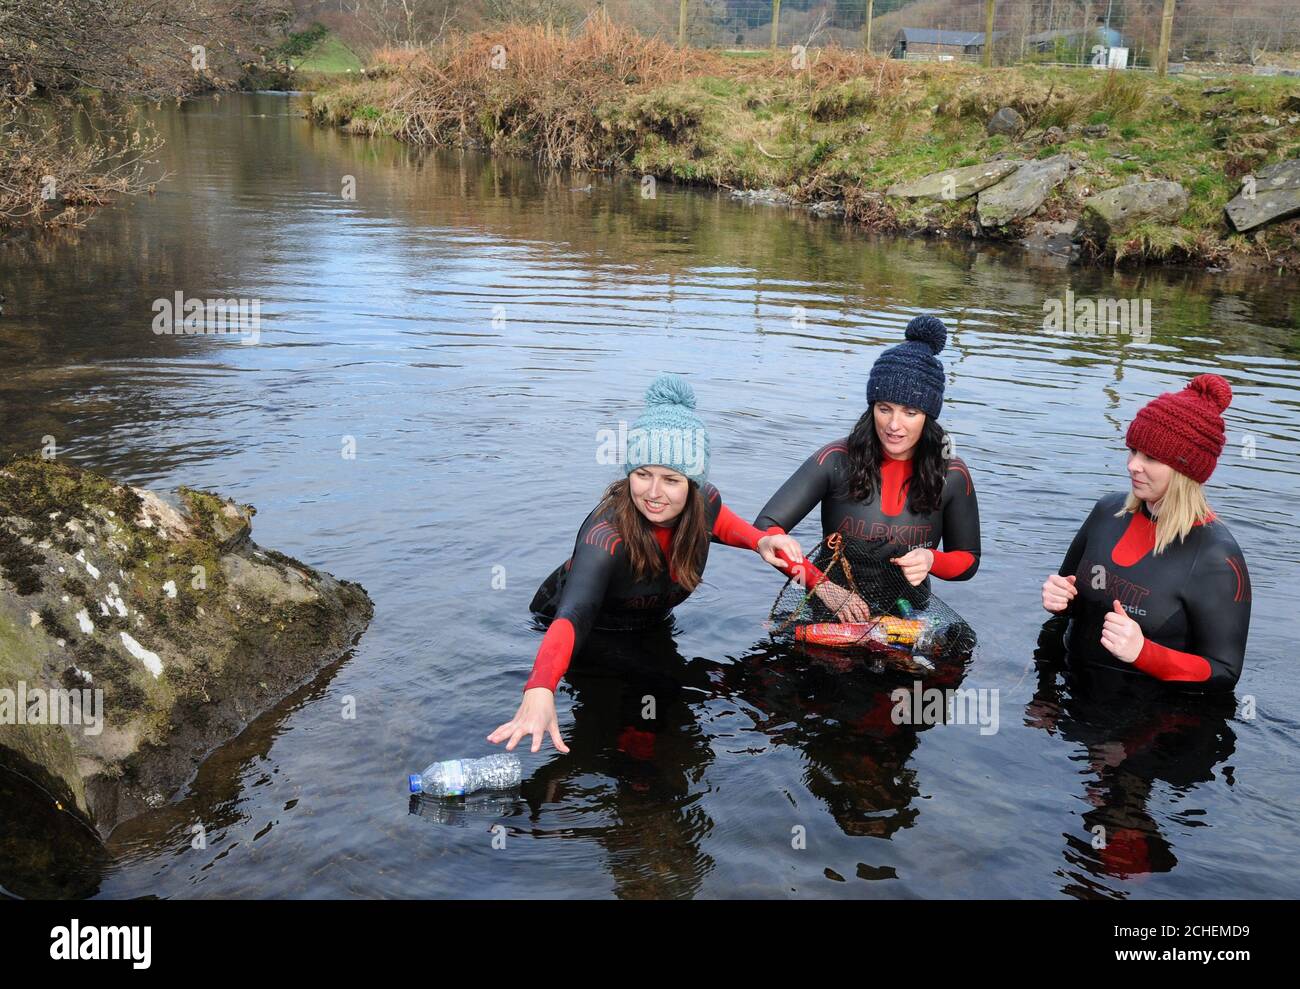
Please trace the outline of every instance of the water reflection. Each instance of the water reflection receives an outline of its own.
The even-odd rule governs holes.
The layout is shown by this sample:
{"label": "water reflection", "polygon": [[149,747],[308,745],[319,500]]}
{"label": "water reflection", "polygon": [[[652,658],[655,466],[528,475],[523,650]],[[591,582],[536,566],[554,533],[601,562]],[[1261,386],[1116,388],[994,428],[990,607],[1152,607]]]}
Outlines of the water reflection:
{"label": "water reflection", "polygon": [[934,726],[915,718],[916,724],[896,717],[896,690],[954,690],[961,686],[972,655],[950,657],[923,678],[901,669],[881,668],[866,658],[832,650],[791,650],[764,642],[721,671],[718,685],[724,696],[742,700],[756,712],[755,728],[776,745],[794,747],[804,756],[806,787],[825,805],[844,835],[885,838],[914,825],[920,812],[914,802],[922,789],[915,770],[909,766],[921,733]]}
{"label": "water reflection", "polygon": [[[1064,623],[1057,618],[1046,623],[1035,658],[1037,681],[1032,700],[1025,707],[1025,721],[1029,725],[1074,744],[1085,809],[1081,812],[1082,830],[1066,834],[1061,892],[1081,899],[1125,897],[1109,879],[1131,880],[1173,871],[1179,865],[1174,841],[1160,826],[1149,806],[1159,782],[1175,788],[1178,822],[1188,826],[1208,825],[1206,808],[1194,805],[1199,787],[1216,779],[1215,769],[1235,755],[1236,737],[1229,723],[1235,715],[1236,701],[1232,694],[1204,695],[1169,690],[1165,685],[1104,668],[1080,668],[1067,662],[1061,640]],[[1234,786],[1232,768],[1225,766],[1221,776],[1226,787]]]}
{"label": "water reflection", "polygon": [[[560,690],[573,697],[571,727],[565,732],[570,755],[552,760],[522,784],[529,811],[528,823],[516,826],[533,836],[594,841],[603,851],[607,871],[620,898],[677,898],[694,896],[714,862],[700,847],[714,826],[701,801],[701,789],[713,754],[691,704],[709,688],[708,663],[687,660],[678,650],[669,624],[634,634],[594,632]],[[581,808],[582,824],[575,827],[574,808]],[[558,819],[549,811],[564,808]]]}

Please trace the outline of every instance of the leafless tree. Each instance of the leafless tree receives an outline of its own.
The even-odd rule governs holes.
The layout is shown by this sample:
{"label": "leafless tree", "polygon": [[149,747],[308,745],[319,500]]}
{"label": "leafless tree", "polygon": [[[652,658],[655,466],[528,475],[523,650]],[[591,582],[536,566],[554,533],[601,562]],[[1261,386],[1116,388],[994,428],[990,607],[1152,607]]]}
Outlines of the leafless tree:
{"label": "leafless tree", "polygon": [[347,9],[376,46],[415,48],[438,43],[453,25],[460,6],[455,0],[345,0]]}
{"label": "leafless tree", "polygon": [[[0,0],[0,224],[33,218],[79,224],[90,210],[118,194],[140,192],[149,186],[144,171],[160,144],[137,120],[137,109],[128,101],[181,96],[207,88],[234,85],[246,64],[258,61],[293,17],[287,0]],[[78,87],[92,91],[94,106],[86,113]],[[79,132],[70,125],[74,120],[83,125]]]}
{"label": "leafless tree", "polygon": [[486,0],[485,8],[490,18],[497,21],[534,24],[542,24],[558,27],[582,18],[582,12],[573,0]]}

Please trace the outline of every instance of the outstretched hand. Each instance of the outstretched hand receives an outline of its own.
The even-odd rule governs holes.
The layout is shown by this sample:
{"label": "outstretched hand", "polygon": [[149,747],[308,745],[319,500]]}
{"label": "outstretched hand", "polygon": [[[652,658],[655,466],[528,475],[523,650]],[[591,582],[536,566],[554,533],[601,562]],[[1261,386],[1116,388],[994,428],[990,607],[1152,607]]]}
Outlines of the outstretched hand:
{"label": "outstretched hand", "polygon": [[834,612],[838,621],[858,623],[870,621],[871,615],[870,609],[866,601],[857,594],[827,579],[818,584],[813,592],[827,608]]}
{"label": "outstretched hand", "polygon": [[532,734],[531,752],[539,752],[545,735],[549,733],[556,750],[568,754],[569,749],[560,735],[552,691],[544,687],[535,687],[525,691],[523,700],[514,717],[486,737],[488,741],[495,744],[507,739],[506,751],[513,751],[522,737]]}

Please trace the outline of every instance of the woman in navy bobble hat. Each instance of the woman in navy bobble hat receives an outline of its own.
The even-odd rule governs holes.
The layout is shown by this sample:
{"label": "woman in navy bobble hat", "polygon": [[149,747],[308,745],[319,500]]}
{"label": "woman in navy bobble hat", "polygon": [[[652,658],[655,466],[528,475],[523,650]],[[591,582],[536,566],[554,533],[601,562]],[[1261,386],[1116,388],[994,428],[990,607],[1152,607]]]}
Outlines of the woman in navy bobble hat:
{"label": "woman in navy bobble hat", "polygon": [[[932,575],[946,580],[969,580],[977,570],[980,556],[980,524],[972,477],[966,465],[953,455],[939,420],[944,395],[945,371],[937,356],[946,345],[947,329],[939,317],[924,315],[913,318],[906,327],[904,342],[882,352],[872,367],[866,389],[867,408],[848,435],[828,443],[808,458],[769,500],[754,524],[767,534],[788,533],[820,502],[824,538],[838,532],[841,536],[896,546],[891,560],[914,587],[923,583]],[[870,616],[867,605],[859,596],[830,582],[806,560],[800,575],[822,600],[844,620],[861,621]]]}

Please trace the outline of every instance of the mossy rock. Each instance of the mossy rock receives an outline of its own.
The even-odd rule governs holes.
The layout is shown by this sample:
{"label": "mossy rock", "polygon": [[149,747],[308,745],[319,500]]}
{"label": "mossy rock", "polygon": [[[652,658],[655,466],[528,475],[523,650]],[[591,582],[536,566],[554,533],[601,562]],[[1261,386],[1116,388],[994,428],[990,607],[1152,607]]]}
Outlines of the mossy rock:
{"label": "mossy rock", "polygon": [[27,775],[105,835],[119,822],[170,798],[203,757],[307,677],[349,649],[374,613],[365,590],[251,542],[253,509],[208,492],[183,487],[173,497],[141,490],[66,464],[25,456],[0,467],[0,708],[22,695],[84,699],[99,716],[97,727],[64,719],[0,725],[0,764],[23,765]]}

